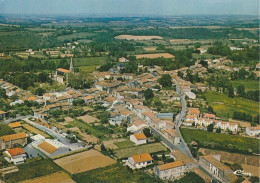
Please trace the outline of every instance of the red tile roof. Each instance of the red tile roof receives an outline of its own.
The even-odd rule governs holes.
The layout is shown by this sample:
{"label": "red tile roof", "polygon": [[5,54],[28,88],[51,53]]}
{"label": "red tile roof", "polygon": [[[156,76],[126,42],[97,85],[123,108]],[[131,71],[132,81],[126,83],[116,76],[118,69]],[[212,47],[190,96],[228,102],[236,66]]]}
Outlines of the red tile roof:
{"label": "red tile roof", "polygon": [[137,163],[151,161],[153,160],[150,154],[149,153],[145,153],[143,154],[133,155],[132,157],[136,164]]}
{"label": "red tile roof", "polygon": [[135,138],[138,140],[140,140],[147,139],[147,138],[144,133],[136,133],[138,134],[134,134]]}
{"label": "red tile roof", "polygon": [[7,150],[8,152],[11,156],[15,156],[23,154],[25,154],[24,150],[21,148],[15,148]]}

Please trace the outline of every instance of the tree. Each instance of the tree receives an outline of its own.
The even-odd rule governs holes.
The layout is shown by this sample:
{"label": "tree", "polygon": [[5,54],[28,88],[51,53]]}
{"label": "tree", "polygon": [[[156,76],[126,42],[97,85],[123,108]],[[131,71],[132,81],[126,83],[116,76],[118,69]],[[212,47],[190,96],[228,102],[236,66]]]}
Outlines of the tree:
{"label": "tree", "polygon": [[166,157],[164,153],[162,155],[162,160],[165,161],[166,159]]}
{"label": "tree", "polygon": [[144,96],[146,100],[148,100],[154,97],[153,91],[150,89],[146,89],[144,92]]}
{"label": "tree", "polygon": [[207,126],[207,131],[209,132],[213,132],[214,126],[214,124],[212,122],[211,124]]}
{"label": "tree", "polygon": [[145,128],[143,129],[143,133],[144,133],[146,137],[151,137],[152,136],[151,131],[149,128]]}
{"label": "tree", "polygon": [[75,106],[80,105],[80,106],[84,105],[85,101],[82,99],[76,99],[78,100],[73,100],[73,106]]}
{"label": "tree", "polygon": [[233,98],[234,96],[234,90],[232,86],[228,86],[228,96]]}
{"label": "tree", "polygon": [[233,182],[236,183],[240,183],[245,180],[245,178],[240,176]]}
{"label": "tree", "polygon": [[42,96],[46,91],[46,90],[42,88],[38,88],[35,90],[35,94],[39,96]]}
{"label": "tree", "polygon": [[161,78],[158,79],[158,81],[160,84],[161,85],[164,87],[171,87],[172,85],[172,79],[170,75],[168,74],[163,74]]}
{"label": "tree", "polygon": [[221,133],[221,128],[217,128],[216,133]]}
{"label": "tree", "polygon": [[253,176],[248,179],[252,182],[250,183],[259,183],[260,179],[256,176]]}
{"label": "tree", "polygon": [[106,151],[106,149],[104,145],[105,144],[101,144],[101,151]]}
{"label": "tree", "polygon": [[234,171],[239,170],[243,170],[242,166],[240,164],[236,163],[235,163],[231,165],[231,169]]}
{"label": "tree", "polygon": [[244,96],[245,94],[245,89],[244,85],[239,85],[237,88],[237,92],[239,96]]}
{"label": "tree", "polygon": [[12,129],[6,124],[0,124],[0,136],[8,135],[14,133]]}

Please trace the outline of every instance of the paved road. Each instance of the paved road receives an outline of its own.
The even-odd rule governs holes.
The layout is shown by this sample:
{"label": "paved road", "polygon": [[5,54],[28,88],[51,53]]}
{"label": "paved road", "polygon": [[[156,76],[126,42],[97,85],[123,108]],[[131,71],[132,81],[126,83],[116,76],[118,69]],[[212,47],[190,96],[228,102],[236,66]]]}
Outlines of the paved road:
{"label": "paved road", "polygon": [[179,129],[182,123],[185,118],[186,111],[187,109],[186,110],[186,105],[185,96],[183,95],[179,85],[177,81],[176,82],[176,90],[178,94],[180,97],[180,98],[182,105],[182,109],[180,113],[176,116],[176,131],[181,140],[181,143],[176,147],[180,150],[186,154],[193,159],[194,159],[188,147],[181,134]]}

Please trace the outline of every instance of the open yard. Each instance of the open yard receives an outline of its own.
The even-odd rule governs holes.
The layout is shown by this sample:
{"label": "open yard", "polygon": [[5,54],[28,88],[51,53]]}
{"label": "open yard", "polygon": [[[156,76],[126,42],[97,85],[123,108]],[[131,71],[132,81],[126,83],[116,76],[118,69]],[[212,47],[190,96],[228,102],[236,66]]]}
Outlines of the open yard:
{"label": "open yard", "polygon": [[94,122],[98,122],[100,120],[87,114],[86,115],[78,117],[76,118],[79,119],[80,119],[87,123],[89,123],[89,124]]}
{"label": "open yard", "polygon": [[134,40],[147,40],[158,39],[156,40],[160,39],[164,39],[160,36],[142,36],[128,35],[118,35],[120,36],[116,36],[115,39],[119,39]]}
{"label": "open yard", "polygon": [[145,54],[135,55],[137,59],[144,58],[152,58],[150,59],[163,57],[166,58],[174,58],[174,56],[172,54],[168,53],[157,53],[153,54]]}
{"label": "open yard", "polygon": [[98,151],[94,150],[90,150],[88,151],[87,151],[76,154],[69,156],[68,156],[55,160],[55,164],[56,163],[67,171],[71,173],[71,174],[75,174],[103,167],[116,163],[116,161],[107,156],[104,155]]}
{"label": "open yard", "polygon": [[57,172],[61,170],[61,168],[55,164],[52,160],[48,159],[42,159],[44,160],[40,160],[32,162],[28,162],[24,164],[20,165],[18,165],[19,171],[14,173],[12,173],[5,175],[5,177],[6,183],[15,183],[26,180],[51,174]]}
{"label": "open yard", "polygon": [[210,106],[212,106],[214,111],[215,111],[218,116],[225,117],[230,118],[228,117],[233,117],[233,112],[236,111],[243,112],[253,115],[251,116],[255,116],[258,114],[259,110],[259,103],[254,101],[238,97],[231,98],[226,95],[225,94],[213,91],[210,91],[205,93],[204,94],[206,98],[206,99]]}
{"label": "open yard", "polygon": [[133,155],[145,153],[154,153],[158,152],[167,151],[167,148],[163,145],[160,143],[151,143],[153,144],[149,144],[137,146],[121,149],[115,150],[115,153],[116,157],[120,159],[129,157]]}
{"label": "open yard", "polygon": [[249,153],[250,151],[254,153],[259,153],[259,148],[258,150],[259,144],[259,140],[251,138],[234,135],[223,134],[210,132],[194,129],[182,128],[181,131],[184,139],[188,144],[192,142],[193,140],[197,142],[198,143],[200,147],[211,148],[209,149],[213,148],[218,150],[222,150],[230,152],[245,153]]}
{"label": "open yard", "polygon": [[96,137],[101,139],[105,139],[108,138],[108,137],[111,133],[111,129],[108,128],[102,125],[98,125],[98,126],[91,125],[81,120],[76,120],[69,123],[69,124],[73,126],[80,128],[78,129],[82,129],[87,132],[88,132],[88,134],[94,135]]}
{"label": "open yard", "polygon": [[139,171],[129,172],[126,167],[124,167],[118,163],[113,165],[102,168],[97,169],[86,172],[73,175],[73,178],[76,182],[81,183],[87,183],[85,182],[94,183],[109,183],[135,183],[133,182],[140,183],[149,183],[153,182],[162,183],[163,181],[155,179],[155,178],[141,171]]}
{"label": "open yard", "polygon": [[75,183],[75,181],[73,181],[69,175],[62,171],[58,172],[48,175],[37,178],[32,179],[23,181],[20,183]]}
{"label": "open yard", "polygon": [[119,142],[114,142],[115,145],[119,148],[124,148],[131,147],[135,145],[134,142],[133,142],[128,139],[127,140]]}
{"label": "open yard", "polygon": [[22,124],[22,126],[27,130],[34,134],[39,134],[47,138],[50,138],[50,135],[47,134],[40,130],[39,130],[36,128],[26,123]]}

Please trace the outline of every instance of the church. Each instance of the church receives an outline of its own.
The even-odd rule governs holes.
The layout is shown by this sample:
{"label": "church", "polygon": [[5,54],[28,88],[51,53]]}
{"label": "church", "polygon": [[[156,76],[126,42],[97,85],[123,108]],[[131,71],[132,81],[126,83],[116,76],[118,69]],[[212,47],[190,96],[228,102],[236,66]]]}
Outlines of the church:
{"label": "church", "polygon": [[60,68],[56,69],[56,73],[52,78],[62,84],[67,84],[69,78],[69,74],[72,73],[74,73],[74,70],[72,56],[71,59],[70,64],[70,68],[69,70],[62,68]]}

